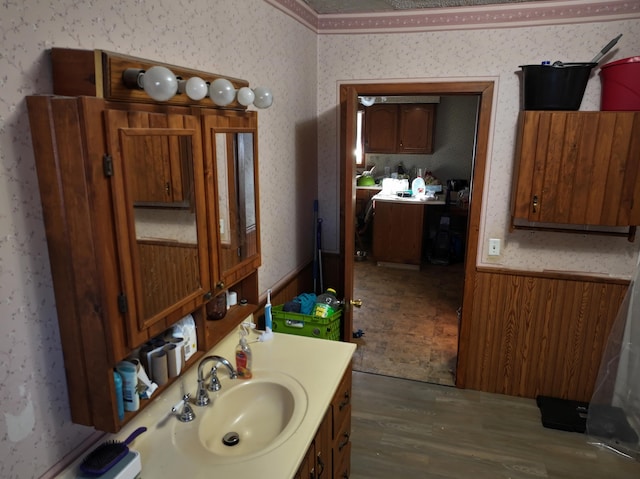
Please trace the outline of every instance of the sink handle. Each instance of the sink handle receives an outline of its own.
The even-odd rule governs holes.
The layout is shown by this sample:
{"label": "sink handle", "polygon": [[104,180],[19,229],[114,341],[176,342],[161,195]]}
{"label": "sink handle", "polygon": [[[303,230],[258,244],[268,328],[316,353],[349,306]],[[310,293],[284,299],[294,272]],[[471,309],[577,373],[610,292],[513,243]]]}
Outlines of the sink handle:
{"label": "sink handle", "polygon": [[211,370],[210,375],[210,382],[208,388],[208,390],[213,392],[218,391],[221,389],[221,385],[219,380],[217,376],[217,367],[213,367]]}
{"label": "sink handle", "polygon": [[[190,395],[188,393],[183,396],[182,403],[182,409],[181,413],[177,415],[178,419],[182,422],[190,422],[194,420],[196,416],[194,412],[189,403]],[[172,408],[172,413],[177,413],[177,408],[181,405],[179,404]]]}

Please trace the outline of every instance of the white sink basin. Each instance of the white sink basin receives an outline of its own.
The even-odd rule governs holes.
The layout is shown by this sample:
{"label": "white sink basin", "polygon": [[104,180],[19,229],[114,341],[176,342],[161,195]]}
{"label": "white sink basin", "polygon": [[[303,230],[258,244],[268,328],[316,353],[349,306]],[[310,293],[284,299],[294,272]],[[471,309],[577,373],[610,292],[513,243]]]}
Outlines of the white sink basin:
{"label": "white sink basin", "polygon": [[200,461],[204,464],[219,464],[240,461],[267,453],[280,445],[294,433],[304,418],[307,408],[307,395],[300,383],[290,376],[280,373],[265,371],[254,371],[254,378],[247,380],[222,380],[223,388],[218,392],[210,394],[212,403],[205,407],[193,407],[197,419],[189,423],[175,422],[173,426],[173,444],[182,453],[194,460]]}

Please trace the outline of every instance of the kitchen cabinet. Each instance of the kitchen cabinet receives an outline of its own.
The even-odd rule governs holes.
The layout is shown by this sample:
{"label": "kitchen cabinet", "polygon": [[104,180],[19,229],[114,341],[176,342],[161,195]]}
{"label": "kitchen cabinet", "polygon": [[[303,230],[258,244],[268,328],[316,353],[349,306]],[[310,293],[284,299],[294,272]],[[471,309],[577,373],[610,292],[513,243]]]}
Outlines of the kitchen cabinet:
{"label": "kitchen cabinet", "polygon": [[[193,108],[187,98],[183,104],[158,104],[135,100],[135,95],[123,102],[121,82],[124,67],[148,67],[149,63],[111,53],[55,50],[54,61],[54,95],[27,96],[27,101],[64,357],[72,421],[114,433],[138,413],[127,412],[122,422],[117,416],[113,368],[145,342],[161,334],[190,313],[196,322],[198,351],[187,363],[189,367],[258,307],[257,267],[260,263],[259,240],[259,212],[254,207],[251,225],[253,247],[250,264],[220,274],[218,222],[224,206],[213,200],[219,188],[215,171],[216,157],[202,137],[207,118],[235,116],[230,111],[213,108]],[[257,169],[257,121],[254,113],[237,112],[242,124],[228,124],[224,135],[250,134],[241,147],[228,146],[229,153],[241,148],[248,150],[242,167],[252,179]],[[207,321],[213,296],[231,287],[249,305],[232,307],[221,321]],[[169,174],[171,200],[154,196],[161,182],[141,180],[143,174],[152,177]],[[92,69],[106,89],[90,91],[86,75],[73,75],[73,69],[87,73]],[[254,189],[244,197],[257,203],[257,181],[246,180]],[[177,75],[192,76],[193,71],[170,67]],[[240,193],[234,191],[228,203],[238,204]],[[55,76],[60,69],[57,60],[67,67],[61,70],[66,82]],[[148,400],[141,401],[141,411],[154,399]],[[201,72],[200,76],[208,81],[212,76]],[[221,275],[227,281],[218,288]],[[63,85],[63,91],[56,90],[55,85]],[[232,161],[231,170],[239,164]]]}
{"label": "kitchen cabinet", "polygon": [[367,108],[365,112],[365,153],[429,154],[433,153],[433,135],[435,120],[435,104],[378,104]]}
{"label": "kitchen cabinet", "polygon": [[424,204],[395,201],[375,201],[375,216],[373,226],[373,255],[375,260],[379,262],[398,263],[420,267],[422,256],[422,247],[424,216]]}
{"label": "kitchen cabinet", "polygon": [[312,443],[309,448],[294,478],[299,479],[313,478],[318,479],[326,478],[343,479],[348,479],[350,474],[351,430],[352,367],[349,366],[342,379]]}
{"label": "kitchen cabinet", "polygon": [[604,112],[524,111],[520,113],[517,141],[516,166],[512,204],[512,225],[518,228],[518,219],[530,222],[569,225],[609,226],[634,226],[640,224],[640,112]]}

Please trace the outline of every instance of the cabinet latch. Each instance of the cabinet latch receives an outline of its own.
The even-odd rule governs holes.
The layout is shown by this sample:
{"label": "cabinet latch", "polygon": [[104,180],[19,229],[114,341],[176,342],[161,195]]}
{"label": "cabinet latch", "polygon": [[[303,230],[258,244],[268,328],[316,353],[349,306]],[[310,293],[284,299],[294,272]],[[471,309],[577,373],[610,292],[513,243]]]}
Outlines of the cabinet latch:
{"label": "cabinet latch", "polygon": [[105,154],[103,157],[103,170],[105,177],[112,177],[114,173],[113,168],[113,162],[112,158],[109,154]]}
{"label": "cabinet latch", "polygon": [[122,293],[118,295],[118,308],[120,312],[124,314],[128,312],[128,303],[126,294]]}

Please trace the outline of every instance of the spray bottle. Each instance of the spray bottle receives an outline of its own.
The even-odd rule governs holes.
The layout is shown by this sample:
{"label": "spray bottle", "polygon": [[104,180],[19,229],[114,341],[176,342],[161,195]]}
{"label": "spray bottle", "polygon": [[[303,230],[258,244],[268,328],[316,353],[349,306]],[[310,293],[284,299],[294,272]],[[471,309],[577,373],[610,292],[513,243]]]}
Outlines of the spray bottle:
{"label": "spray bottle", "polygon": [[268,289],[267,294],[267,300],[265,306],[265,332],[259,337],[259,341],[263,342],[269,340],[273,338],[272,325],[272,313],[271,296],[270,298],[271,293],[271,289]]}

